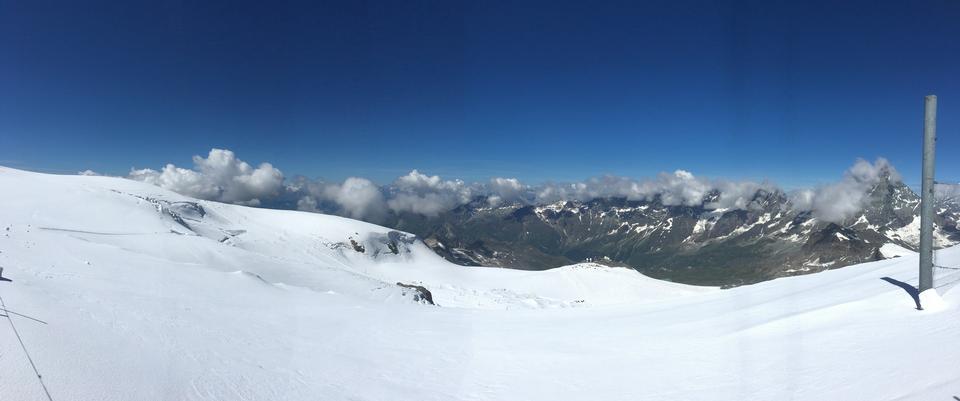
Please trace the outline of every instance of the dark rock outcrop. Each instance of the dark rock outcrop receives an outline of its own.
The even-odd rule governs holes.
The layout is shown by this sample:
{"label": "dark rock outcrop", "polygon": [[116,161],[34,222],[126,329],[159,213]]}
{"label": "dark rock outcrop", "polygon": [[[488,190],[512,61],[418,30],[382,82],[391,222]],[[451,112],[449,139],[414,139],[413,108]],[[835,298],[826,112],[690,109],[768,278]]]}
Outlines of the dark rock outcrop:
{"label": "dark rock outcrop", "polygon": [[432,297],[432,293],[424,287],[419,285],[406,284],[399,282],[395,283],[401,287],[405,289],[405,293],[408,290],[412,292],[414,301],[431,305],[435,305]]}

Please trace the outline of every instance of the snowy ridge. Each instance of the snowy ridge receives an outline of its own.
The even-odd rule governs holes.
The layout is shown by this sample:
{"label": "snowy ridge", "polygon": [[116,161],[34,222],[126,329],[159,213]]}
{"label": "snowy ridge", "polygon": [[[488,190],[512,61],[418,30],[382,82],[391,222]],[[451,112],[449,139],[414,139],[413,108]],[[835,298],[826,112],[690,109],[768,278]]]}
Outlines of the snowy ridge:
{"label": "snowy ridge", "polygon": [[[951,346],[960,340],[960,289],[941,287],[939,295],[923,293],[927,308],[918,312],[914,299],[896,283],[916,283],[917,255],[904,252],[896,258],[724,290],[657,281],[627,269],[582,264],[537,272],[450,265],[409,234],[348,219],[307,213],[249,208],[190,199],[147,185],[116,178],[44,175],[0,168],[0,265],[11,282],[0,282],[0,294],[9,310],[43,320],[46,325],[12,315],[53,399],[94,400],[165,399],[188,400],[409,400],[595,400],[754,399],[935,400],[960,395],[960,348]],[[6,400],[38,400],[46,398],[11,329],[0,327],[0,392]],[[427,287],[440,307],[418,304],[398,282]],[[937,264],[960,267],[960,247],[938,251]]]}
{"label": "snowy ridge", "polygon": [[[588,270],[576,268],[537,272],[460,267],[441,259],[413,235],[342,217],[300,212],[253,208],[192,199],[148,185],[118,178],[53,176],[3,169],[0,178],[11,188],[21,188],[14,198],[28,204],[11,204],[8,210],[35,209],[32,214],[4,216],[2,222],[14,232],[33,229],[44,234],[41,238],[54,242],[83,241],[115,246],[139,256],[145,255],[174,262],[249,273],[267,282],[301,286],[320,292],[331,291],[375,299],[393,299],[405,292],[395,287],[397,282],[415,283],[437,292],[433,298],[439,305],[495,308],[579,306],[627,301],[637,298],[702,291],[699,287],[680,286],[649,279],[632,270],[617,269],[620,274],[608,280],[626,284],[633,296],[611,297],[588,283],[610,277],[600,265]],[[64,192],[57,196],[47,196],[54,189]]]}

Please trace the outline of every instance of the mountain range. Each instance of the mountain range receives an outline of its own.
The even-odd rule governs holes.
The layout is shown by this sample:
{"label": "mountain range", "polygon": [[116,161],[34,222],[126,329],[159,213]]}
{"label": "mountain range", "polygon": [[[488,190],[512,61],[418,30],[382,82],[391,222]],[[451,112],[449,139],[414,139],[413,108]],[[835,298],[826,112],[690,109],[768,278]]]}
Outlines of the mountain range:
{"label": "mountain range", "polygon": [[[819,218],[810,211],[796,210],[784,190],[759,188],[741,209],[710,208],[721,195],[717,190],[706,194],[699,205],[668,205],[658,196],[650,200],[630,200],[618,197],[562,201],[545,204],[512,203],[493,206],[483,196],[433,217],[410,213],[393,214],[385,225],[418,235],[436,253],[457,264],[540,270],[581,262],[595,262],[617,266],[628,266],[655,278],[692,284],[730,286],[748,284],[780,277],[816,272],[894,256],[883,251],[885,245],[916,249],[919,239],[919,196],[888,170],[867,189],[858,214],[835,221]],[[960,242],[960,209],[956,202],[939,201],[935,226],[935,246],[946,247]]]}
{"label": "mountain range", "polygon": [[[582,263],[540,271],[453,265],[410,233],[338,216],[235,205],[188,197],[153,185],[115,177],[39,174],[0,167],[0,268],[0,304],[5,322],[0,329],[1,387],[4,400],[234,400],[556,400],[793,399],[943,400],[958,394],[960,349],[946,346],[960,339],[958,272],[941,271],[932,290],[915,293],[917,254],[906,250],[897,258],[722,290],[653,279],[633,269]],[[690,260],[711,246],[725,246],[733,256],[742,245],[800,255],[807,241],[824,258],[834,241],[865,247],[864,256],[881,241],[881,253],[907,240],[893,235],[915,220],[908,193],[888,184],[875,190],[905,201],[897,208],[864,209],[866,223],[825,225],[816,218],[776,209],[783,197],[773,192],[754,197],[758,204],[746,212],[614,200],[492,207],[475,205],[452,212],[490,222],[502,237],[521,232],[515,245],[500,239],[505,253],[488,259],[509,262],[509,256],[536,258],[517,250],[537,249],[536,237],[569,242],[539,253],[556,252],[556,259],[619,257],[642,268],[643,253],[669,256],[670,248],[687,249]],[[425,238],[444,253],[469,255],[451,239]],[[936,252],[944,266],[960,265],[960,246]],[[884,229],[877,219],[885,213],[904,227]],[[587,253],[592,243],[576,245],[576,238],[590,239],[607,250]],[[636,260],[629,257],[628,247],[637,246]],[[565,247],[585,253],[559,253]]]}

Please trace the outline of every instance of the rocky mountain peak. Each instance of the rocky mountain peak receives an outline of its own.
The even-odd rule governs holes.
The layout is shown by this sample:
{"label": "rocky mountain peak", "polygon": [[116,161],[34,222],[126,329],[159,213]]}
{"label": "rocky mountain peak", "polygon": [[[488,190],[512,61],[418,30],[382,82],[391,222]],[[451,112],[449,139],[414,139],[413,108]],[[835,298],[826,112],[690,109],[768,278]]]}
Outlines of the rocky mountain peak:
{"label": "rocky mountain peak", "polygon": [[[439,254],[459,264],[544,269],[589,260],[632,267],[654,277],[697,284],[737,285],[783,276],[836,268],[877,258],[881,246],[889,242],[908,248],[916,247],[919,198],[890,168],[880,170],[869,184],[864,180],[858,212],[839,222],[822,221],[809,211],[793,210],[786,193],[776,188],[761,188],[733,199],[717,190],[706,193],[699,205],[664,204],[664,199],[658,196],[645,200],[611,197],[586,200],[568,200],[539,204],[501,204],[492,207],[484,198],[433,217],[399,215],[392,226],[430,240],[428,244]],[[946,246],[959,241],[960,207],[945,208],[938,213],[938,246]]]}

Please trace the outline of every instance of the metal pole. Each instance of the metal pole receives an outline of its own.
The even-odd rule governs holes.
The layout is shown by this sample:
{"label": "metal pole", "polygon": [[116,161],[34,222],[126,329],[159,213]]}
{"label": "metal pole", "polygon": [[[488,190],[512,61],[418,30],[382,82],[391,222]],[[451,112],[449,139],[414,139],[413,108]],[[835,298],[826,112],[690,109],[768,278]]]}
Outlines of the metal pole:
{"label": "metal pole", "polygon": [[934,174],[936,131],[936,109],[937,99],[935,95],[927,95],[925,99],[925,109],[922,170],[921,197],[920,251],[919,278],[919,291],[924,291],[933,288],[933,245],[934,191]]}

